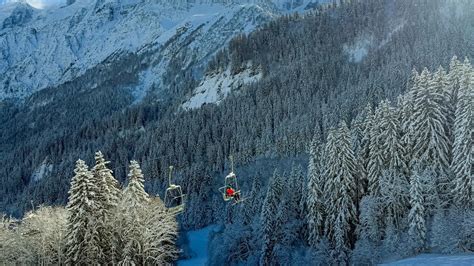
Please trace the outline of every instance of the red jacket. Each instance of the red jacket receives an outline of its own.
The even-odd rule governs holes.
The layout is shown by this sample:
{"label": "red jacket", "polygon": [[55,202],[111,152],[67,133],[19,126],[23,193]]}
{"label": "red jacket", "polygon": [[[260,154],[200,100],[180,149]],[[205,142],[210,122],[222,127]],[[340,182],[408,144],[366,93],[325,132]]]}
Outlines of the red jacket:
{"label": "red jacket", "polygon": [[227,196],[233,196],[233,195],[235,191],[231,188],[227,188],[226,191]]}

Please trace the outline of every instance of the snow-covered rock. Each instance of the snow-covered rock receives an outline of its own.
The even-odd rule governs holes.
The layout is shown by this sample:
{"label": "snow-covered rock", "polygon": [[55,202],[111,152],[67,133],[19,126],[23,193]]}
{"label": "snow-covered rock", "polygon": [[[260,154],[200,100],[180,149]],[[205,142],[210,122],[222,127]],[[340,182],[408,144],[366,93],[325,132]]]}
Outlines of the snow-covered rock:
{"label": "snow-covered rock", "polygon": [[46,160],[39,166],[38,166],[34,173],[32,175],[30,179],[30,180],[37,181],[41,180],[42,179],[46,176],[51,173],[53,169],[53,165],[52,164],[48,164]]}
{"label": "snow-covered rock", "polygon": [[200,108],[203,104],[214,103],[219,104],[231,91],[239,88],[242,86],[259,80],[262,76],[261,72],[248,68],[232,76],[230,69],[220,73],[213,73],[205,76],[198,87],[194,89],[192,96],[185,102],[181,105],[185,109],[191,109]]}

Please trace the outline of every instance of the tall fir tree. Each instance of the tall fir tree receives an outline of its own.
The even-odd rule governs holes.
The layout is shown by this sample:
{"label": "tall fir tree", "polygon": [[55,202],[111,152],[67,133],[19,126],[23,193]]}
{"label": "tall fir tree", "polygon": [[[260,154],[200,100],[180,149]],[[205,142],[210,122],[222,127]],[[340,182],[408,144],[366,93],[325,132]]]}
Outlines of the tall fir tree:
{"label": "tall fir tree", "polygon": [[[358,171],[356,161],[350,143],[350,132],[345,122],[341,122],[339,128],[328,140],[335,142],[329,144],[329,150],[335,149],[335,153],[330,151],[327,160],[336,162],[334,172],[328,171],[325,177],[328,183],[326,194],[328,196],[326,204],[327,214],[326,226],[329,227],[328,236],[334,247],[332,257],[339,263],[346,263],[348,259],[350,249],[353,243],[353,230],[357,221],[357,210],[356,205],[358,201],[357,185]],[[337,158],[330,158],[331,155]]]}
{"label": "tall fir tree", "polygon": [[453,157],[451,168],[454,174],[452,196],[456,205],[469,208],[474,206],[474,187],[473,177],[474,153],[474,70],[467,60],[463,67],[463,71],[459,89],[459,95],[456,107],[454,126],[454,134]]}
{"label": "tall fir tree", "polygon": [[97,175],[97,178],[101,180],[105,180],[105,185],[104,189],[107,193],[107,203],[109,209],[115,208],[118,204],[121,197],[122,190],[121,192],[120,186],[118,182],[113,175],[112,170],[108,169],[107,166],[110,162],[106,161],[102,152],[99,151],[95,153],[95,160],[96,164],[92,170],[92,174]]}
{"label": "tall fir tree", "polygon": [[422,166],[419,164],[415,164],[413,173],[410,184],[410,202],[411,208],[408,216],[409,224],[409,234],[411,237],[413,246],[416,252],[420,251],[424,248],[426,237],[425,208],[424,208],[423,195],[421,181],[421,176],[423,173]]}
{"label": "tall fir tree", "polygon": [[262,249],[260,256],[260,265],[271,265],[274,263],[273,258],[273,249],[279,240],[275,237],[279,235],[280,225],[277,220],[280,203],[280,198],[282,194],[283,190],[283,183],[281,175],[275,172],[269,185],[268,188],[265,199],[263,203],[261,217],[261,235],[263,240],[263,244]]}
{"label": "tall fir tree", "polygon": [[[381,106],[382,111],[381,130],[380,138],[384,140],[382,146],[384,157],[384,165],[382,173],[379,180],[381,201],[385,207],[385,216],[390,218],[390,223],[400,228],[402,218],[406,212],[408,207],[408,194],[407,190],[408,186],[408,180],[407,176],[409,172],[405,157],[405,147],[402,140],[400,113],[395,107],[390,106],[389,102],[384,102]],[[389,222],[381,220],[380,223]]]}
{"label": "tall fir tree", "polygon": [[322,173],[321,156],[323,144],[321,142],[318,135],[313,138],[310,149],[310,155],[308,167],[308,187],[303,191],[307,191],[306,201],[307,203],[307,213],[306,218],[308,225],[308,229],[309,233],[308,238],[308,242],[313,249],[317,247],[319,241],[323,235],[324,223],[324,197],[323,199],[324,183],[322,177]]}
{"label": "tall fir tree", "polygon": [[260,213],[261,201],[260,203],[261,197],[261,192],[262,186],[260,178],[260,175],[255,175],[252,182],[252,187],[250,193],[249,199],[247,199],[244,203],[245,208],[243,210],[243,224],[246,225],[250,225],[253,221],[254,220],[256,215]]}
{"label": "tall fir tree", "polygon": [[121,218],[123,227],[123,235],[122,240],[123,244],[122,259],[118,264],[125,265],[141,264],[143,261],[140,255],[142,247],[144,243],[143,233],[140,226],[142,215],[147,207],[150,200],[149,196],[144,189],[144,177],[137,161],[131,161],[129,166],[130,170],[128,176],[129,179],[128,184],[123,193],[123,198],[120,207]]}
{"label": "tall fir tree", "polygon": [[461,85],[461,81],[463,69],[464,64],[461,63],[455,55],[451,60],[449,67],[449,73],[446,77],[447,86],[445,88],[448,99],[447,102],[447,121],[448,125],[447,132],[451,143],[454,143],[454,125],[455,121],[458,98],[459,90]]}
{"label": "tall fir tree", "polygon": [[66,264],[71,265],[95,265],[103,263],[105,252],[104,247],[101,242],[101,229],[104,228],[104,222],[102,217],[103,207],[98,201],[97,196],[101,193],[92,175],[84,161],[78,160],[74,171],[75,175],[72,179],[71,183],[71,187],[69,191],[69,201],[67,205],[67,209],[69,214],[68,218],[67,227],[66,255],[67,257]]}
{"label": "tall fir tree", "polygon": [[[372,125],[370,129],[370,138],[369,151],[368,170],[367,174],[368,180],[368,191],[370,195],[379,196],[380,194],[380,187],[379,180],[384,166],[383,141],[384,141],[381,137],[381,123],[383,116],[382,110],[380,106],[379,106],[372,117],[370,124]],[[383,105],[383,103],[380,104]]]}
{"label": "tall fir tree", "polygon": [[444,80],[444,73],[440,70],[433,76],[429,73],[427,69],[424,69],[420,76],[420,83],[414,98],[414,110],[412,122],[412,126],[414,129],[414,142],[412,163],[422,161],[427,163],[435,170],[438,189],[444,203],[448,203],[449,199],[447,198],[448,180],[449,151],[450,147],[449,140],[445,130],[447,125],[446,112],[446,102],[445,95],[441,92]]}

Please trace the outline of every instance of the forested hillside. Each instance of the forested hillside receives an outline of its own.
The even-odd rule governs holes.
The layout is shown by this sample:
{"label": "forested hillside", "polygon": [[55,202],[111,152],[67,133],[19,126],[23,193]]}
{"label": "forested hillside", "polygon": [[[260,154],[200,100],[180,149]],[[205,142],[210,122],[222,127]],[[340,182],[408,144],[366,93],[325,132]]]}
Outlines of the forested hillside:
{"label": "forested hillside", "polygon": [[374,109],[369,105],[352,120],[351,127],[342,119],[337,127],[330,128],[325,141],[317,132],[310,145],[310,156],[307,175],[303,175],[301,167],[294,167],[286,173],[276,171],[265,190],[258,179],[254,180],[249,198],[241,209],[233,209],[233,215],[227,220],[226,229],[215,235],[211,248],[213,256],[210,264],[242,263],[252,265],[320,265],[337,264],[373,265],[385,261],[411,256],[422,252],[449,253],[474,252],[474,186],[473,182],[474,130],[474,70],[468,60],[463,63],[455,58],[451,61],[449,72],[441,68],[433,72],[424,69],[421,73],[414,72],[406,93],[398,97],[395,104],[385,99]]}
{"label": "forested hillside", "polygon": [[[324,138],[341,119],[350,124],[368,103],[372,106],[385,99],[395,102],[398,95],[406,90],[413,69],[447,67],[453,55],[470,59],[474,56],[473,1],[409,1],[369,0],[344,4],[336,8],[278,18],[261,29],[236,38],[211,61],[207,73],[218,72],[230,67],[235,74],[249,66],[262,72],[264,76],[257,82],[241,87],[218,105],[210,104],[188,111],[180,107],[200,81],[194,79],[193,69],[184,68],[179,56],[172,59],[171,67],[165,74],[166,91],[156,88],[141,102],[135,103],[129,88],[134,86],[134,69],[139,68],[145,53],[139,57],[132,54],[124,60],[107,62],[87,73],[101,73],[101,81],[97,87],[81,87],[85,80],[78,79],[34,94],[23,104],[1,102],[0,117],[2,125],[0,132],[0,192],[2,196],[1,209],[19,216],[33,204],[66,204],[71,167],[79,157],[90,161],[89,155],[100,149],[110,158],[115,175],[120,182],[125,181],[127,169],[123,167],[131,158],[140,161],[147,179],[146,188],[150,193],[163,193],[166,169],[171,164],[177,166],[181,183],[189,196],[189,207],[181,222],[184,227],[199,227],[222,218],[223,205],[220,194],[214,193],[222,181],[218,177],[226,167],[226,158],[233,153],[238,167],[255,165],[264,160],[278,161],[303,155],[316,132]],[[272,169],[243,176],[244,189],[250,192],[250,177],[256,176],[265,188]]]}

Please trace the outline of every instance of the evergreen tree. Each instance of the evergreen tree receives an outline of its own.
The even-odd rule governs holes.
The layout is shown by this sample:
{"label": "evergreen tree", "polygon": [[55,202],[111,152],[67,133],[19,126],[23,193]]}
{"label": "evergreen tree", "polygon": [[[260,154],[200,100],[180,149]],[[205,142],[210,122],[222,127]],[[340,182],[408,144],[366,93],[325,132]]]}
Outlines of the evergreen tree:
{"label": "evergreen tree", "polygon": [[446,77],[447,81],[446,88],[445,88],[448,100],[447,103],[447,121],[448,125],[447,132],[451,143],[454,143],[454,125],[455,121],[459,90],[461,85],[462,74],[464,65],[458,60],[455,55],[451,60],[449,67],[449,73]]}
{"label": "evergreen tree", "polygon": [[122,230],[123,232],[123,237],[122,242],[124,243],[122,259],[118,264],[125,265],[142,264],[142,259],[140,256],[141,250],[144,243],[142,235],[140,223],[142,224],[143,214],[148,206],[148,202],[150,201],[149,196],[144,189],[144,180],[142,172],[137,161],[130,161],[130,171],[128,176],[129,180],[128,184],[123,193],[123,198],[120,207],[121,218],[123,226]]}
{"label": "evergreen tree", "polygon": [[446,101],[445,96],[442,92],[444,84],[444,72],[438,71],[432,78],[430,73],[425,68],[420,76],[420,83],[414,98],[414,111],[413,115],[414,141],[412,166],[413,162],[422,160],[432,166],[436,173],[436,178],[438,186],[438,190],[441,194],[443,203],[450,202],[447,197],[448,179],[449,152],[450,146],[448,137],[445,130],[447,125],[446,112]]}
{"label": "evergreen tree", "polygon": [[[391,223],[398,229],[401,229],[403,226],[402,221],[409,209],[409,184],[405,176],[399,172],[394,170],[384,170],[381,179],[381,194],[380,199],[384,207],[385,213],[385,217],[389,218]],[[382,221],[381,219],[379,222],[381,227]]]}
{"label": "evergreen tree", "polygon": [[261,217],[261,234],[263,241],[263,245],[260,257],[260,265],[270,265],[273,263],[272,256],[274,246],[276,245],[278,240],[276,239],[280,225],[277,218],[278,214],[280,199],[283,189],[282,177],[275,171],[275,172],[268,188],[265,199],[263,203]]}
{"label": "evergreen tree", "polygon": [[308,224],[308,228],[309,232],[308,241],[313,250],[318,244],[319,240],[323,235],[324,200],[323,195],[324,185],[322,177],[321,160],[322,145],[320,141],[319,136],[315,136],[311,144],[310,151],[310,155],[308,167],[308,186],[305,190],[307,193],[306,200],[308,209],[306,217]]}
{"label": "evergreen tree", "polygon": [[401,128],[398,109],[397,111],[396,108],[390,106],[389,102],[385,102],[381,107],[383,115],[381,121],[381,131],[380,137],[384,140],[382,143],[382,148],[384,156],[384,163],[385,161],[384,169],[388,169],[399,173],[404,175],[408,173],[408,167],[405,163],[405,149],[401,137]]}
{"label": "evergreen tree", "polygon": [[474,164],[474,73],[473,69],[467,61],[464,65],[464,70],[462,74],[462,78],[460,84],[458,101],[456,107],[454,126],[454,135],[453,160],[451,166],[454,175],[452,195],[456,204],[461,207],[465,207],[469,208],[474,206],[473,172],[472,168]]}
{"label": "evergreen tree", "polygon": [[392,223],[399,228],[401,219],[407,211],[408,205],[408,193],[407,188],[409,187],[407,178],[408,170],[405,158],[405,148],[402,141],[401,132],[401,127],[399,117],[399,113],[397,109],[390,106],[388,102],[384,102],[380,106],[382,113],[380,138],[384,140],[382,146],[384,157],[384,165],[382,173],[379,179],[380,189],[380,196],[387,212],[385,217],[390,217]]}
{"label": "evergreen tree", "polygon": [[96,265],[102,263],[105,255],[104,247],[101,242],[101,231],[104,227],[104,221],[102,215],[103,211],[103,207],[98,200],[98,196],[101,192],[93,177],[84,161],[78,160],[76,163],[75,174],[71,182],[71,188],[69,192],[69,201],[67,207],[69,213],[67,225],[67,238],[66,249],[67,259],[66,264],[79,264]]}
{"label": "evergreen tree", "polygon": [[[378,107],[375,111],[375,113],[372,117],[370,124],[372,125],[370,129],[369,159],[368,162],[368,191],[371,195],[380,196],[380,186],[379,181],[384,165],[383,143],[384,141],[381,137],[381,123],[383,116],[381,107]],[[384,102],[380,104],[383,106]]]}
{"label": "evergreen tree", "polygon": [[363,116],[364,118],[360,127],[362,132],[362,136],[359,153],[355,153],[360,169],[360,182],[363,187],[363,195],[368,191],[368,179],[369,165],[371,136],[370,132],[372,128],[374,120],[374,116],[371,105],[368,103],[363,111]]}
{"label": "evergreen tree", "polygon": [[426,238],[425,211],[424,209],[422,187],[420,180],[422,175],[421,166],[417,164],[413,173],[410,184],[410,203],[411,207],[408,218],[409,220],[409,234],[412,239],[412,243],[414,247],[416,252],[418,252],[423,249],[425,242]]}
{"label": "evergreen tree", "polygon": [[[353,239],[352,230],[356,223],[357,219],[357,211],[356,207],[357,197],[356,186],[358,171],[356,167],[356,162],[350,144],[350,132],[345,122],[341,122],[338,131],[334,133],[330,133],[331,137],[328,137],[328,162],[336,162],[335,167],[330,165],[325,179],[328,180],[326,194],[328,196],[326,204],[327,216],[326,224],[328,236],[334,247],[333,254],[333,258],[340,263],[347,262]],[[331,158],[331,156],[336,156],[336,158]],[[330,150],[335,149],[335,152]]]}
{"label": "evergreen tree", "polygon": [[302,169],[301,165],[294,166],[293,164],[290,175],[287,182],[288,185],[283,194],[284,198],[281,205],[285,205],[281,209],[284,220],[282,218],[281,220],[284,225],[283,233],[284,233],[283,237],[284,239],[283,243],[288,246],[292,246],[298,239],[300,235],[303,228],[303,224],[304,214],[302,213],[300,208],[303,197],[302,196],[303,192],[302,190],[305,180]]}
{"label": "evergreen tree", "polygon": [[120,187],[118,181],[114,177],[111,170],[106,167],[110,162],[106,161],[101,151],[95,152],[95,160],[96,164],[92,170],[92,173],[97,176],[96,179],[105,180],[104,192],[106,190],[108,208],[111,209],[117,206],[121,197],[121,192]]}
{"label": "evergreen tree", "polygon": [[243,217],[243,221],[244,225],[250,225],[255,218],[256,215],[260,213],[261,201],[261,194],[262,185],[260,179],[260,175],[255,175],[252,182],[252,187],[251,189],[249,198],[245,201],[244,202]]}
{"label": "evergreen tree", "polygon": [[401,130],[401,142],[404,146],[404,154],[405,164],[408,169],[407,176],[411,176],[411,162],[413,158],[414,137],[415,133],[414,131],[413,124],[414,100],[415,96],[418,91],[419,83],[419,75],[417,71],[413,69],[411,80],[411,86],[407,92],[403,95],[398,98],[398,103],[400,115],[401,123],[400,122]]}
{"label": "evergreen tree", "polygon": [[380,225],[380,219],[382,215],[382,204],[380,198],[370,195],[368,195],[363,197],[360,203],[360,210],[359,221],[356,232],[358,237],[353,252],[352,258],[359,263],[374,264],[379,260],[379,246],[381,245],[382,233],[383,229]]}

